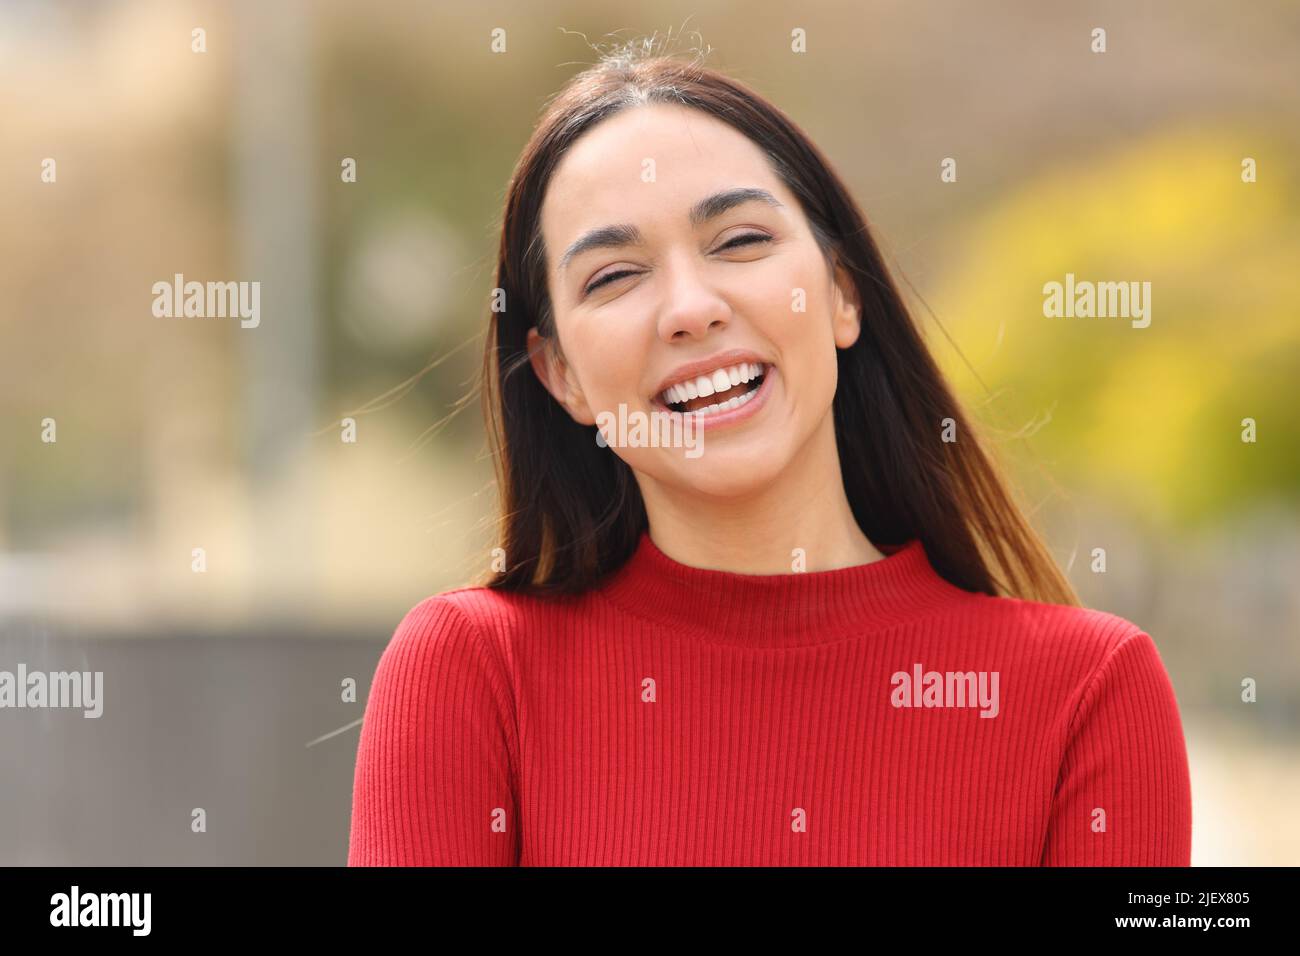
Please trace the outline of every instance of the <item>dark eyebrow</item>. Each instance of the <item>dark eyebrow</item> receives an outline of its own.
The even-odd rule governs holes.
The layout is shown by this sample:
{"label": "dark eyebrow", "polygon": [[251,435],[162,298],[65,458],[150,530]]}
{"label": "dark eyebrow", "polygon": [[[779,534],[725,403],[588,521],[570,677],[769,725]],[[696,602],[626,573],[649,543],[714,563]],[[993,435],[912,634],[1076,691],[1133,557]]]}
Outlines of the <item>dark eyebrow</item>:
{"label": "dark eyebrow", "polygon": [[[739,205],[749,202],[757,201],[776,207],[784,207],[769,191],[754,187],[737,187],[718,192],[697,202],[690,210],[689,221],[693,228],[719,216]],[[621,224],[601,227],[589,231],[568,247],[558,263],[558,271],[563,271],[572,259],[578,255],[591,249],[627,246],[639,244],[643,240],[640,231],[634,224]]]}

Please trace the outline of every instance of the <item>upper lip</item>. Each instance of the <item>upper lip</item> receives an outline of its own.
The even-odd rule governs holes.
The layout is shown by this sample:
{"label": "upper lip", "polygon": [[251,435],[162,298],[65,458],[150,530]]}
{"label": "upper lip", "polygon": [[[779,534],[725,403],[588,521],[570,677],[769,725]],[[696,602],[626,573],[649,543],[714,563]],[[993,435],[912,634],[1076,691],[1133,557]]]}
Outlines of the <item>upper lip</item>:
{"label": "upper lip", "polygon": [[748,349],[733,349],[717,353],[708,358],[683,364],[672,371],[659,385],[652,396],[657,399],[661,399],[663,392],[671,386],[721,369],[748,362],[765,366],[772,364]]}

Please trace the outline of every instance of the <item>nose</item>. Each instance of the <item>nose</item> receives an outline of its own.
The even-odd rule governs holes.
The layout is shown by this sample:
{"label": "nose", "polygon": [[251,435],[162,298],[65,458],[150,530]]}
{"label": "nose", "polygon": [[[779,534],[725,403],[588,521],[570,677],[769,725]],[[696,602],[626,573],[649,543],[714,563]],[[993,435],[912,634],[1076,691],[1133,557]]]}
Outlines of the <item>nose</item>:
{"label": "nose", "polygon": [[692,337],[702,337],[710,332],[725,328],[731,317],[731,306],[701,275],[698,265],[686,256],[666,265],[666,293],[659,320],[659,333],[662,339],[670,342]]}

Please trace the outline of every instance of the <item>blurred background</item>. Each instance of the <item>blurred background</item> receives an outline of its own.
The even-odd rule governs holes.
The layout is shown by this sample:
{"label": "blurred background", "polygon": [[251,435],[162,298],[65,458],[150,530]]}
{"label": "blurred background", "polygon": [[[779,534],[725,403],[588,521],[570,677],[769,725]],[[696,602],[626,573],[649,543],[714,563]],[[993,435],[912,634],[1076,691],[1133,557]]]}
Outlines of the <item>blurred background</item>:
{"label": "blurred background", "polygon": [[[103,671],[104,717],[53,709],[0,711],[0,864],[342,864],[346,859],[353,765],[366,692],[381,650],[410,606],[487,569],[495,498],[475,389],[505,183],[545,101],[610,42],[658,32],[713,47],[705,62],[757,87],[807,129],[851,187],[905,286],[937,357],[994,443],[1051,549],[1087,604],[1131,619],[1155,638],[1180,700],[1194,779],[1194,864],[1300,864],[1300,417],[1296,412],[1300,350],[1300,5],[1283,0],[1252,3],[885,0],[816,3],[420,2],[3,2],[0,6],[0,669]],[[1081,279],[1152,282],[1151,323],[1043,317],[1043,284]],[[260,281],[260,320],[155,317],[154,282]],[[790,51],[794,29],[806,30],[807,53]],[[956,159],[956,182],[940,181],[943,159]],[[191,831],[192,809],[205,809],[207,832]],[[1106,29],[1106,53],[1092,52],[1094,27]],[[1242,419],[1256,420],[1257,441],[1242,442]],[[1243,679],[1258,682],[1258,700],[1242,702]],[[1096,547],[1107,550],[1106,573],[1091,570]]]}

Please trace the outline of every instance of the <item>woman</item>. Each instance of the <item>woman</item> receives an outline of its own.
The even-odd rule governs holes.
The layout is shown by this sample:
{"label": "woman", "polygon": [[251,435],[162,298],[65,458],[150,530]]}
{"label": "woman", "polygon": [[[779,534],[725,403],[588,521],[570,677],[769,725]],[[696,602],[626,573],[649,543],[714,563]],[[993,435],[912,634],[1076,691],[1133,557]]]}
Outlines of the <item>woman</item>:
{"label": "woman", "polygon": [[621,52],[575,77],[548,107],[509,184],[485,369],[485,408],[494,439],[504,519],[491,579],[425,599],[402,619],[376,670],[358,750],[349,863],[364,865],[1189,865],[1191,796],[1185,745],[1174,692],[1151,637],[1126,619],[1083,608],[1016,506],[926,349],[855,204],[825,158],[796,125],[753,91],[694,62]]}

